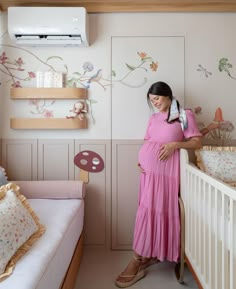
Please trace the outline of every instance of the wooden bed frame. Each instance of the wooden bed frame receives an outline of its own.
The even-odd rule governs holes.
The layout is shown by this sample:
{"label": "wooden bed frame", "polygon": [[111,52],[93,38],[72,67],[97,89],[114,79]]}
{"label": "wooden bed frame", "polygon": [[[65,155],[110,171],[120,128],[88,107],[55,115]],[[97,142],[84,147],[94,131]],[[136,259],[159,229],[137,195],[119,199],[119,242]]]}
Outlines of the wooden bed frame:
{"label": "wooden bed frame", "polygon": [[61,286],[59,289],[73,289],[75,285],[82,257],[83,251],[84,233],[82,232],[75,249],[74,253],[67,271]]}

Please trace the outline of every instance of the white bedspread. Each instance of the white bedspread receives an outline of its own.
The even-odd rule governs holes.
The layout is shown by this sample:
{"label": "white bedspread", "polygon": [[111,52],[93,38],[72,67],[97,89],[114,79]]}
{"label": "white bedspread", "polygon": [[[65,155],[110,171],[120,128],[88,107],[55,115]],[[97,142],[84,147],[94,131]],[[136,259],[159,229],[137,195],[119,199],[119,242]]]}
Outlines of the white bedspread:
{"label": "white bedspread", "polygon": [[80,199],[54,200],[46,199],[31,199],[29,201],[36,214],[39,216],[41,223],[46,226],[46,232],[18,262],[12,275],[4,281],[0,283],[0,289],[58,289],[60,286],[70,262],[77,242],[83,229],[84,209],[84,201]]}

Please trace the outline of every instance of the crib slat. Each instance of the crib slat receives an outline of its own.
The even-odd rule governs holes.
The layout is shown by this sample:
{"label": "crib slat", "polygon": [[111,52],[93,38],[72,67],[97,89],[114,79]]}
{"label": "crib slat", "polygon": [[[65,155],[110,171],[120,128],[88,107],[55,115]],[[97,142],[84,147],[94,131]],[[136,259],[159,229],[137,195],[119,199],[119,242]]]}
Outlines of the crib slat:
{"label": "crib slat", "polygon": [[212,187],[208,187],[208,219],[209,223],[208,234],[208,263],[209,281],[209,288],[212,288],[212,214],[211,216],[212,208]]}
{"label": "crib slat", "polygon": [[201,221],[199,217],[200,215],[201,217],[201,195],[200,184],[199,177],[197,177],[196,190],[197,188],[197,217],[198,215],[197,222],[197,234],[198,238],[197,245],[197,263],[199,267],[201,264],[201,260],[202,256],[201,252],[201,241],[202,237],[201,230]]}
{"label": "crib slat", "polygon": [[[185,209],[186,219],[185,217],[186,224],[186,228],[189,228],[189,223],[190,217],[189,213],[190,211],[190,207],[189,203],[190,193],[189,189],[190,187],[189,180],[189,176],[190,172],[186,170],[184,173],[185,173],[186,179],[186,194],[184,191],[185,205]],[[185,251],[188,252],[189,252],[189,237],[190,231],[185,229],[186,236],[185,237]]]}
{"label": "crib slat", "polygon": [[[206,253],[206,226],[204,226],[203,229],[203,257],[204,255],[203,264],[203,270],[202,272],[204,276],[205,281],[207,277],[206,270],[206,257],[205,259]],[[206,217],[206,196],[205,181],[203,184],[203,220],[207,220]]]}
{"label": "crib slat", "polygon": [[230,199],[230,203],[229,210],[230,208],[229,217],[229,248],[231,248],[230,253],[230,269],[229,267],[230,278],[229,283],[230,281],[230,289],[235,289],[233,288],[234,278],[234,264],[233,260],[234,256],[234,234],[233,236],[234,228],[233,224],[234,216],[234,210],[233,201],[234,200]]}
{"label": "crib slat", "polygon": [[225,268],[226,264],[225,259],[225,225],[224,221],[225,215],[225,197],[222,192],[222,214],[221,227],[222,243],[222,274],[222,288],[225,288]]}
{"label": "crib slat", "polygon": [[194,257],[197,263],[197,251],[196,247],[197,241],[196,243],[197,235],[197,230],[196,223],[197,225],[196,217],[197,219],[196,209],[197,204],[196,187],[196,176],[194,175],[192,176],[193,180],[193,201],[195,205],[194,204],[193,217],[193,244],[194,248],[193,246]]}
{"label": "crib slat", "polygon": [[[186,212],[185,212],[187,217],[186,220],[186,227],[189,228],[189,223],[190,217],[189,213],[190,209],[189,200],[190,194],[189,187],[190,189],[189,180],[189,173],[190,172],[186,171],[186,184],[187,192],[188,192],[185,196],[186,203],[185,206]],[[188,253],[189,249],[189,237],[190,231],[188,230],[184,231],[186,232],[186,247],[185,249]]]}
{"label": "crib slat", "polygon": [[217,239],[218,233],[218,199],[219,193],[218,195],[218,190],[215,190],[215,216],[214,220],[215,220],[214,224],[215,230],[215,272],[214,276],[215,284],[215,289],[218,289],[218,264],[219,260],[218,251],[218,237]]}
{"label": "crib slat", "polygon": [[[202,258],[202,254],[203,250],[204,247],[202,241],[203,243],[204,235],[203,237],[204,231],[203,231],[204,229],[202,225],[202,221],[200,217],[199,219],[199,256],[200,254],[199,263],[200,269],[202,272],[203,265],[202,263],[204,258]],[[202,185],[202,181],[199,177],[199,199],[200,197],[199,203],[201,199],[202,201],[203,199]],[[203,210],[202,205],[199,204],[199,208],[200,212],[199,216],[202,216],[203,214]]]}
{"label": "crib slat", "polygon": [[[194,231],[193,224],[193,216],[194,212],[193,207],[190,211],[190,237],[189,241],[190,241],[189,245],[192,247],[190,247],[192,254],[193,252],[193,259],[194,257],[193,239],[194,240],[193,232],[194,234],[193,229]],[[191,173],[190,178],[190,182],[191,188],[190,186],[191,191],[192,193],[194,189],[193,184],[193,177]]]}

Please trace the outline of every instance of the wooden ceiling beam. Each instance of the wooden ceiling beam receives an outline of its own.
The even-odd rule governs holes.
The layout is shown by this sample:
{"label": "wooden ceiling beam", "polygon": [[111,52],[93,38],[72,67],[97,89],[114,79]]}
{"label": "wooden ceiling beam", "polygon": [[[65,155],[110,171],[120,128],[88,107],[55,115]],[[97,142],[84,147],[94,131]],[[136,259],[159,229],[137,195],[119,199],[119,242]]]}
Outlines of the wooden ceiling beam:
{"label": "wooden ceiling beam", "polygon": [[135,0],[137,1],[131,0],[130,1],[106,0],[81,1],[75,0],[11,0],[1,0],[0,7],[1,11],[6,11],[8,7],[13,6],[33,6],[35,7],[40,6],[40,7],[44,6],[53,7],[51,6],[68,7],[85,7],[89,13],[124,12],[236,12],[236,0],[203,0],[199,1],[195,0],[155,0],[151,1],[145,0]]}

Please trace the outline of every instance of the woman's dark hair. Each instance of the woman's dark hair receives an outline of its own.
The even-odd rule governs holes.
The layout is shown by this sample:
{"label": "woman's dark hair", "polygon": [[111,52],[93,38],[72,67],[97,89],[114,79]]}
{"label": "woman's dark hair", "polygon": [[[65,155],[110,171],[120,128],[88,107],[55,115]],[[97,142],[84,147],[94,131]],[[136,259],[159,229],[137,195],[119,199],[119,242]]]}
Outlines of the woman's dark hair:
{"label": "woman's dark hair", "polygon": [[[170,87],[167,83],[160,81],[159,82],[153,83],[150,87],[147,93],[147,101],[149,106],[153,111],[153,109],[149,96],[149,94],[161,96],[169,97],[169,98],[172,102],[173,96],[172,91]],[[168,121],[170,112],[170,109],[168,115],[166,122],[172,123],[174,121]],[[179,109],[179,102],[177,101],[178,111]]]}
{"label": "woman's dark hair", "polygon": [[159,82],[153,83],[149,89],[147,93],[147,97],[149,100],[149,94],[157,95],[161,96],[165,96],[170,98],[172,101],[173,96],[172,91],[169,85],[164,82],[160,81]]}

